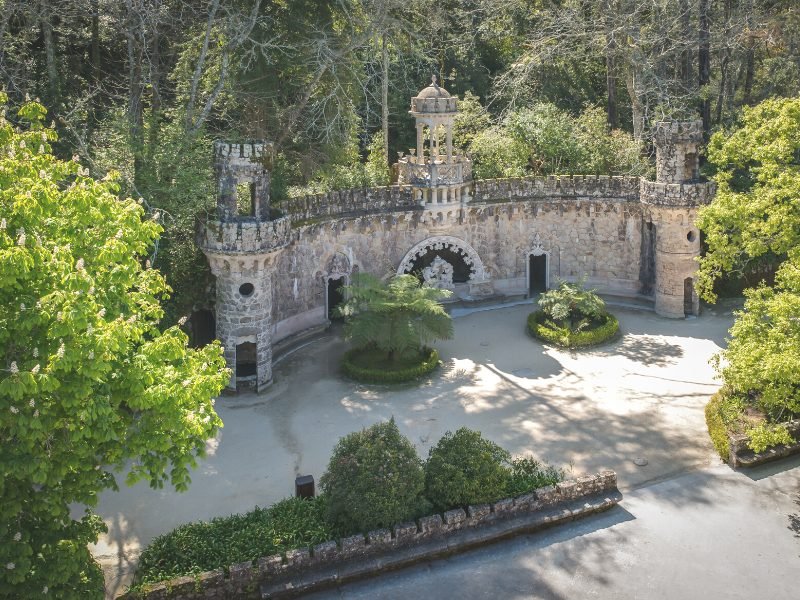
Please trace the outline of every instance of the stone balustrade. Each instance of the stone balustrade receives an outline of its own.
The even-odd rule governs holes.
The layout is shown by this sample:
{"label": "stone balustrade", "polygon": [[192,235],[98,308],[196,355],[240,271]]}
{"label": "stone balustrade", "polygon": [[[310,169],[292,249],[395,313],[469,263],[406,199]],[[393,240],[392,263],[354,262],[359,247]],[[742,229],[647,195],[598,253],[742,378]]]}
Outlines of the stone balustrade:
{"label": "stone balustrade", "polygon": [[522,200],[536,198],[561,198],[565,197],[578,198],[611,198],[634,202],[639,198],[639,177],[578,175],[562,176],[553,175],[544,177],[529,177],[479,180],[474,182],[473,202],[489,202]]}
{"label": "stone balustrade", "polygon": [[197,220],[197,244],[205,252],[231,254],[256,254],[270,252],[284,247],[291,241],[292,235],[291,223],[289,217],[284,217],[271,221],[265,221],[254,218],[242,218],[226,221],[222,221],[203,218]]}

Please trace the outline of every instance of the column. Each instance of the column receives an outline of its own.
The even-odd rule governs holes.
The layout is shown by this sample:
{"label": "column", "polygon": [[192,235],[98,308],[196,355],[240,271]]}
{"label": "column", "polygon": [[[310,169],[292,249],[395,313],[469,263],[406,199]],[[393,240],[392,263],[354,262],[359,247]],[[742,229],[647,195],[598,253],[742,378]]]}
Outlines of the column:
{"label": "column", "polygon": [[420,122],[417,122],[417,155],[418,157],[417,162],[422,165],[424,153],[424,139],[423,132],[424,124]]}
{"label": "column", "polygon": [[452,162],[452,153],[453,149],[452,144],[452,124],[448,123],[446,126],[446,146],[447,162],[448,164]]}

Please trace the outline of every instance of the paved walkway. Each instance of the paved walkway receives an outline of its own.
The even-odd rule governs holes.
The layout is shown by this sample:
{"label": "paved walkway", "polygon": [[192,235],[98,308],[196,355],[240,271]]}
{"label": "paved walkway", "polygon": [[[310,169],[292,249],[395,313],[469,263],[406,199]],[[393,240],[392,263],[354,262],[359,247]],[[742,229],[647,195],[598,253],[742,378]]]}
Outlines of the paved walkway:
{"label": "paved walkway", "polygon": [[307,599],[382,600],[417,598],[455,598],[466,600],[556,599],[731,600],[797,599],[800,557],[800,459],[794,458],[745,475],[723,466],[708,468],[628,492],[620,505],[605,514],[543,532],[519,537],[444,560],[440,560],[312,595]]}
{"label": "paved walkway", "polygon": [[[185,522],[249,510],[256,505],[265,506],[291,494],[296,474],[322,475],[337,438],[393,415],[403,433],[411,438],[424,458],[443,433],[464,426],[475,428],[516,454],[528,453],[568,468],[574,475],[606,468],[617,470],[622,491],[698,468],[718,464],[705,431],[703,405],[718,386],[708,360],[722,345],[733,318],[729,310],[715,309],[694,320],[668,320],[647,312],[616,308],[623,335],[616,341],[593,350],[576,353],[546,348],[524,333],[525,317],[533,307],[528,304],[467,314],[455,319],[455,339],[438,345],[446,366],[421,385],[386,387],[365,386],[342,380],[337,373],[342,341],[330,334],[300,349],[275,366],[275,385],[265,394],[221,398],[216,405],[226,427],[208,444],[208,456],[193,474],[190,490],[182,495],[169,490],[151,490],[142,484],[102,495],[98,509],[110,529],[94,550],[104,567],[111,592],[120,591],[129,578],[139,550],[155,536]],[[648,459],[647,467],[633,465],[636,457]]]}

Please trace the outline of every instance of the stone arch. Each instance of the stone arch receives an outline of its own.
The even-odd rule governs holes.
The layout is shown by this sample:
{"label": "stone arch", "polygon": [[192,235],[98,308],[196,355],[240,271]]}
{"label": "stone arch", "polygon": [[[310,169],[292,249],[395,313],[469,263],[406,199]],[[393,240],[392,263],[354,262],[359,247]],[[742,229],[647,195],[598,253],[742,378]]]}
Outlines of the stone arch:
{"label": "stone arch", "polygon": [[397,270],[398,275],[409,273],[415,260],[425,255],[428,251],[435,250],[449,249],[463,256],[464,261],[470,269],[470,281],[485,281],[489,279],[488,274],[479,255],[472,246],[462,239],[451,236],[433,236],[418,243],[408,251],[400,263]]}
{"label": "stone arch", "polygon": [[[535,286],[538,292],[544,291],[550,288],[550,272],[552,267],[551,260],[551,249],[545,249],[545,242],[543,242],[538,232],[531,238],[531,243],[525,254],[526,283],[526,287],[528,294],[532,294]],[[536,286],[534,280],[534,272],[536,259],[543,260],[544,278],[543,286]],[[544,289],[537,289],[541,287]]]}

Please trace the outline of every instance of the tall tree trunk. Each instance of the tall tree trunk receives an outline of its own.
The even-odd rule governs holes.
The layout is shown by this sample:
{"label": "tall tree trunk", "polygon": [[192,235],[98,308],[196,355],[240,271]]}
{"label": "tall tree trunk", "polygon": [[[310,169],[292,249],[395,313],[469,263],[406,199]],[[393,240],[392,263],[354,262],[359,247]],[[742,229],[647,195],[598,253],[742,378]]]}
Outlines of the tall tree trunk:
{"label": "tall tree trunk", "polygon": [[56,60],[56,52],[51,20],[51,12],[49,4],[47,0],[41,0],[40,5],[40,25],[45,51],[45,56],[47,79],[47,89],[48,103],[52,109],[55,107],[58,99],[58,72]]}
{"label": "tall tree trunk", "polygon": [[605,14],[606,57],[605,55],[606,65],[607,105],[607,122],[610,129],[616,129],[619,127],[616,91],[617,82],[616,75],[616,66],[615,62],[617,49],[616,36],[614,30],[614,16],[618,14],[615,0],[606,0]]}
{"label": "tall tree trunk", "polygon": [[641,141],[643,137],[644,129],[644,107],[641,100],[639,87],[640,87],[634,65],[630,64],[627,70],[625,82],[632,108],[632,116],[633,134],[635,139]]}
{"label": "tall tree trunk", "polygon": [[709,0],[698,0],[698,14],[699,20],[698,43],[698,83],[701,90],[701,98],[700,110],[703,123],[703,128],[706,139],[710,133],[711,117],[711,101],[707,89],[703,89],[710,83],[710,30],[709,7]]}
{"label": "tall tree trunk", "polygon": [[100,57],[99,10],[99,0],[90,0],[91,17],[90,34],[90,74],[89,79],[91,86],[88,109],[87,124],[87,140],[89,148],[93,147],[92,141],[93,135],[99,121],[99,111],[100,107],[99,88],[101,84]]}
{"label": "tall tree trunk", "polygon": [[389,155],[389,114],[388,99],[389,77],[389,63],[387,41],[387,37],[385,33],[382,36],[382,97],[382,129],[384,146],[385,158],[387,166],[391,167],[391,159]]}
{"label": "tall tree trunk", "polygon": [[128,71],[128,105],[127,109],[128,129],[134,161],[134,185],[138,188],[141,182],[141,177],[143,173],[143,142],[142,138],[143,130],[143,114],[142,97],[143,93],[141,44],[138,39],[141,26],[141,15],[136,12],[142,7],[138,6],[134,7],[134,0],[126,0],[126,6],[128,10],[126,28]]}
{"label": "tall tree trunk", "polygon": [[693,59],[692,61],[691,41],[693,37],[691,30],[691,9],[689,0],[679,0],[680,19],[681,27],[681,51],[679,55],[679,75],[681,83],[686,90],[691,90],[694,86],[694,80],[692,67]]}

